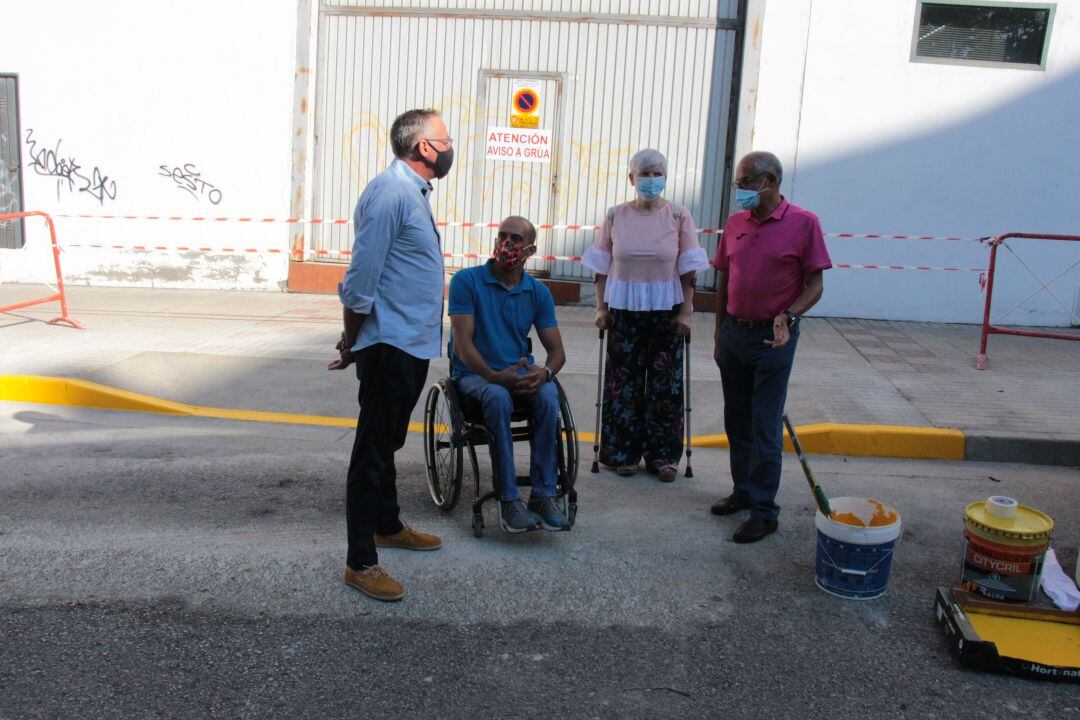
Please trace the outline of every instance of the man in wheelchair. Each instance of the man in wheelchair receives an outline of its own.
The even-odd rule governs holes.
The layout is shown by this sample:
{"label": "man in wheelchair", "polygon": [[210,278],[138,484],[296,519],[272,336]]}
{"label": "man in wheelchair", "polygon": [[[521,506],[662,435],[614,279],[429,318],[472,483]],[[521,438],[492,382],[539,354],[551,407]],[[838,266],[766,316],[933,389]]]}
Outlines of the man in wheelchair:
{"label": "man in wheelchair", "polygon": [[[553,299],[549,289],[522,270],[526,260],[536,252],[536,227],[524,217],[511,216],[501,222],[492,259],[483,265],[458,271],[451,280],[448,311],[452,323],[451,373],[459,392],[480,402],[485,426],[491,435],[496,488],[503,527],[513,534],[541,528],[551,531],[569,529],[569,522],[555,498],[557,489],[556,434],[560,408],[558,388],[552,380],[565,363],[565,355],[556,319]],[[520,496],[517,485],[510,423],[515,401],[531,408],[532,431],[530,480],[531,494],[527,505]],[[528,334],[534,326],[547,353],[546,365],[538,368],[529,352]]]}

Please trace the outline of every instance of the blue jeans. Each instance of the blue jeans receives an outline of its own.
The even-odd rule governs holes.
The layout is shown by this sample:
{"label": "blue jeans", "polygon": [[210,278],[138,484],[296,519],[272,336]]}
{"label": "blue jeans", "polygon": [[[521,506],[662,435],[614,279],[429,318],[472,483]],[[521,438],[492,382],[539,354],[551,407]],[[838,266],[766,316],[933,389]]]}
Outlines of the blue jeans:
{"label": "blue jeans", "polygon": [[719,347],[714,358],[720,368],[724,398],[724,423],[730,446],[730,467],[736,496],[749,501],[752,516],[775,521],[780,513],[775,498],[780,485],[783,445],[783,429],[782,416],[786,400],[787,387],[799,334],[798,324],[791,329],[791,338],[786,346],[775,350],[764,343],[773,338],[772,328],[741,328],[728,319],[724,324]]}
{"label": "blue jeans", "polygon": [[[469,375],[455,380],[458,391],[481,402],[485,425],[492,437],[496,490],[501,501],[513,501],[519,498],[510,426],[510,419],[513,409],[513,397],[505,387],[489,383],[478,375]],[[537,392],[525,399],[531,405],[532,415],[531,463],[530,478],[533,498],[552,497],[556,496],[556,442],[557,424],[560,408],[557,386],[552,382],[545,382]]]}

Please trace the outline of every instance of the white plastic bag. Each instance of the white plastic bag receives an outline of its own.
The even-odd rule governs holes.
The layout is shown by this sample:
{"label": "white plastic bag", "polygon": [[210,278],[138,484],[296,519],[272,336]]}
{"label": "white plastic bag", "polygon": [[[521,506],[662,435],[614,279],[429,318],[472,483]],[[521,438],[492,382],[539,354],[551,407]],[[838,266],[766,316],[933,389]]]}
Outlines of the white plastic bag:
{"label": "white plastic bag", "polygon": [[1080,605],[1080,591],[1074,581],[1066,575],[1059,562],[1053,549],[1049,549],[1046,554],[1041,579],[1041,586],[1057,607],[1067,611],[1075,611]]}

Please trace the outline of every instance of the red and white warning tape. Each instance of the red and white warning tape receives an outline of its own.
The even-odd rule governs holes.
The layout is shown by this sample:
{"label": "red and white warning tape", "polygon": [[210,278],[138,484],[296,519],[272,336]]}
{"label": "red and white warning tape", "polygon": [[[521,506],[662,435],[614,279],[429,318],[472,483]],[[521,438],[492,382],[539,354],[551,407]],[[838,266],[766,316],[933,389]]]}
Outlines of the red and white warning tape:
{"label": "red and white warning tape", "polygon": [[[55,218],[108,220],[208,222],[218,223],[227,222],[263,224],[273,223],[319,225],[352,225],[350,219],[276,218],[187,216],[57,214]],[[96,243],[62,243],[63,248],[113,249],[140,252],[192,252],[222,254],[292,254],[288,249],[263,248],[144,245],[127,245]],[[833,266],[838,269],[948,271],[958,272],[986,272],[985,268],[856,264],[838,263]],[[969,241],[984,242],[992,238],[976,238],[844,233],[825,233],[826,237],[847,238],[914,240]],[[303,255],[308,258],[351,257],[351,250],[331,250],[309,249]],[[435,223],[441,227],[484,228],[498,228],[500,223],[444,221]],[[541,230],[599,230],[600,226],[544,224],[536,227]],[[581,256],[546,256],[532,256],[531,261],[555,261],[580,262]],[[444,253],[444,259],[486,259],[487,255],[472,253]],[[721,229],[708,228],[697,231],[703,234],[720,234]]]}
{"label": "red and white warning tape", "polygon": [[74,248],[106,249],[125,250],[143,252],[163,251],[168,252],[192,252],[222,254],[280,254],[285,255],[289,254],[289,250],[274,248],[242,248],[222,247],[218,248],[197,246],[160,246],[126,245],[91,243],[61,243],[61,249]]}
{"label": "red and white warning tape", "polygon": [[316,219],[294,218],[285,219],[271,218],[242,217],[175,216],[98,215],[83,214],[54,214],[53,218],[81,219],[118,220],[153,221],[213,222],[264,223],[307,224],[346,225],[353,223],[348,219]]}
{"label": "red and white warning tape", "polygon": [[847,264],[836,263],[832,266],[837,269],[854,269],[877,270],[915,270],[938,271],[982,272],[987,272],[986,268],[943,267],[931,266],[913,266],[891,265],[848,264]]}
{"label": "red and white warning tape", "polygon": [[[134,245],[65,243],[64,248],[81,248],[126,250],[140,252],[195,252],[215,254],[289,254],[288,250],[272,248],[248,248],[185,246],[150,246]],[[857,264],[837,263],[833,267],[837,269],[890,270],[957,271],[968,272],[986,272],[985,268]],[[331,257],[351,257],[352,251],[308,250],[306,256],[324,258]],[[578,262],[583,258],[576,256],[535,255],[528,260],[533,261],[555,261]],[[442,253],[445,259],[469,259],[478,260],[487,259],[489,255],[474,253]]]}
{"label": "red and white warning tape", "polygon": [[[132,215],[56,214],[55,218],[78,219],[200,222],[270,223],[325,225],[352,225],[352,219],[289,218],[285,219],[248,217],[172,216]],[[942,241],[966,241],[983,242],[993,239],[989,237],[956,237],[896,234],[842,233],[825,233],[825,237],[844,238]],[[501,223],[490,222],[440,221],[435,224],[440,227],[483,228],[496,229]],[[581,231],[585,230],[598,231],[602,227],[597,225],[543,224],[537,226],[537,230]],[[713,228],[703,228],[696,231],[701,234],[721,234],[723,229]]]}

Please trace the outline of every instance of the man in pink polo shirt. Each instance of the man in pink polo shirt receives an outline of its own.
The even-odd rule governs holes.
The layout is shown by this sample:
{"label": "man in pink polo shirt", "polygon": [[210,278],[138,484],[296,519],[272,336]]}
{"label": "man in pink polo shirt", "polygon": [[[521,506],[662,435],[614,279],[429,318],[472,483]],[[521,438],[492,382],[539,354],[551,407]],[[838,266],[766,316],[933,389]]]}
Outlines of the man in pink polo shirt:
{"label": "man in pink polo shirt", "polygon": [[782,167],[776,155],[765,152],[751,152],[739,162],[735,175],[736,201],[741,210],[729,217],[712,263],[718,272],[714,357],[720,369],[725,403],[724,418],[730,445],[730,467],[735,491],[712,506],[712,514],[729,515],[748,508],[750,516],[732,536],[736,543],[754,543],[777,530],[779,509],[774,500],[780,483],[783,442],[782,415],[798,337],[800,317],[818,302],[823,292],[823,270],[832,267],[817,216],[788,202],[780,193]]}

